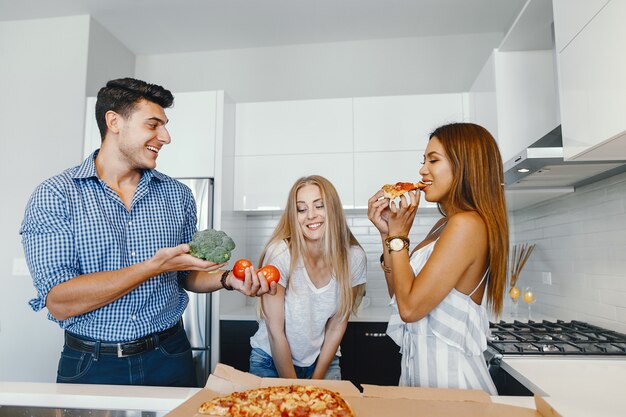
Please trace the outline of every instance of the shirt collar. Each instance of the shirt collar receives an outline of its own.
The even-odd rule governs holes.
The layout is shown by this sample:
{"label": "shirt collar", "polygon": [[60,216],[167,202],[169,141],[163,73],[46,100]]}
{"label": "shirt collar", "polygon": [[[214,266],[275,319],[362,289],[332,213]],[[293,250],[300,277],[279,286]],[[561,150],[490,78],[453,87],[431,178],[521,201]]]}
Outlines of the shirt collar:
{"label": "shirt collar", "polygon": [[[74,173],[73,178],[78,179],[95,178],[99,178],[96,170],[95,163],[95,159],[100,149],[97,149],[83,161],[81,165],[79,165],[77,171]],[[163,180],[165,179],[165,175],[155,170],[144,170],[142,173],[142,178],[145,177],[145,180],[149,182],[153,179]]]}

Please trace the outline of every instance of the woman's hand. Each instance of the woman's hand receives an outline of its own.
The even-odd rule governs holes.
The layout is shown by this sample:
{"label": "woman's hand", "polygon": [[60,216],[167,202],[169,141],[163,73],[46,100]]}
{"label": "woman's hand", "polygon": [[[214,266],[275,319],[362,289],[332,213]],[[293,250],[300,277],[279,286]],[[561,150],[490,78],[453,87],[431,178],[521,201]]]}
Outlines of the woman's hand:
{"label": "woman's hand", "polygon": [[368,218],[378,230],[383,238],[387,237],[389,233],[388,227],[389,199],[381,198],[383,194],[382,188],[373,196],[368,201]]}
{"label": "woman's hand", "polygon": [[277,287],[277,283],[273,282],[269,285],[265,277],[252,266],[245,268],[245,278],[242,280],[235,278],[231,270],[227,278],[227,284],[231,286],[234,289],[248,296],[260,296],[265,294],[274,295],[276,294]]}
{"label": "woman's hand", "polygon": [[408,236],[412,226],[419,204],[419,191],[409,191],[400,197],[398,203],[394,201],[389,202],[389,212],[387,221],[388,227],[388,236]]}

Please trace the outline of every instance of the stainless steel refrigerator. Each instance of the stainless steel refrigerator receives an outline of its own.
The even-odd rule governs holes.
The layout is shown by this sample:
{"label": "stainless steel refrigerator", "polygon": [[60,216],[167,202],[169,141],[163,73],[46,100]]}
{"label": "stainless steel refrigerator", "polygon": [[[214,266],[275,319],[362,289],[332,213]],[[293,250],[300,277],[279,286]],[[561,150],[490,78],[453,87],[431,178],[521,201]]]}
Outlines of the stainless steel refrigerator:
{"label": "stainless steel refrigerator", "polygon": [[[192,347],[198,387],[205,385],[211,370],[211,294],[200,294],[189,292],[189,303],[183,315],[183,322]],[[213,213],[213,178],[181,178],[177,179],[190,188],[196,201],[197,213],[197,225],[199,231],[212,227]]]}

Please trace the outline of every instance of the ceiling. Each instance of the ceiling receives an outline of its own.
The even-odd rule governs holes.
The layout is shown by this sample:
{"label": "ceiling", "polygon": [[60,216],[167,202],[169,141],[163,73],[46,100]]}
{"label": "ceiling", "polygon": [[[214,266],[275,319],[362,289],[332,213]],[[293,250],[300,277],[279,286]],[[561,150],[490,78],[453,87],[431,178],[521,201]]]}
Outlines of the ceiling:
{"label": "ceiling", "polygon": [[143,55],[227,49],[252,48],[283,45],[379,39],[487,33],[505,33],[527,0],[175,0],[0,0],[0,21],[32,19],[89,14],[137,55]]}

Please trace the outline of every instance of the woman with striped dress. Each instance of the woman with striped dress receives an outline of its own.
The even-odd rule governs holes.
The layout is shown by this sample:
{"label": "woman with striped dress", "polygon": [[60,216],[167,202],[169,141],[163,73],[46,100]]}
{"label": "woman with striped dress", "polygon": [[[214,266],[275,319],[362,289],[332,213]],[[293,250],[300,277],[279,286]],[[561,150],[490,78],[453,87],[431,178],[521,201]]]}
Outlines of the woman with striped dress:
{"label": "woman with striped dress", "polygon": [[508,225],[503,186],[504,179],[501,157],[495,140],[484,127],[468,123],[455,123],[440,127],[431,134],[419,174],[427,185],[423,190],[425,200],[437,203],[443,216],[421,242],[409,253],[409,235],[420,201],[419,191],[409,192],[396,201],[388,201],[380,190],[368,202],[368,217],[380,232],[383,245],[381,261],[392,302],[393,312],[386,332],[400,347],[402,358],[400,385],[428,387],[481,389],[493,395],[497,394],[483,358],[490,321],[484,305],[488,303],[496,317],[501,312],[505,288],[508,247]]}

